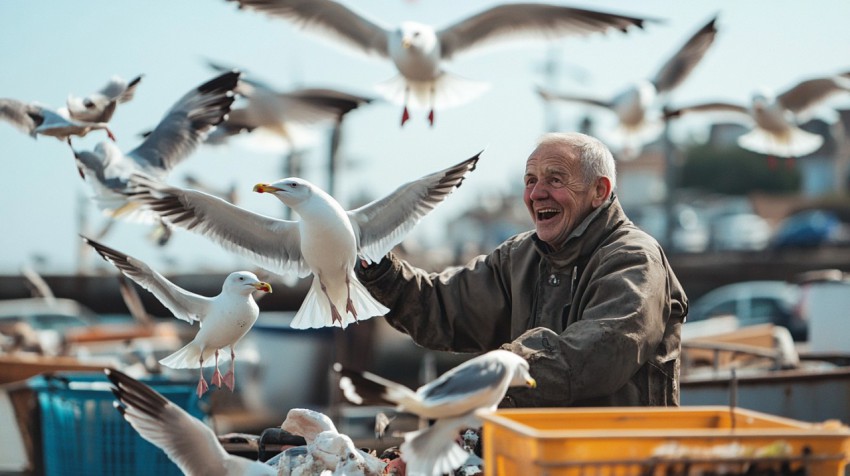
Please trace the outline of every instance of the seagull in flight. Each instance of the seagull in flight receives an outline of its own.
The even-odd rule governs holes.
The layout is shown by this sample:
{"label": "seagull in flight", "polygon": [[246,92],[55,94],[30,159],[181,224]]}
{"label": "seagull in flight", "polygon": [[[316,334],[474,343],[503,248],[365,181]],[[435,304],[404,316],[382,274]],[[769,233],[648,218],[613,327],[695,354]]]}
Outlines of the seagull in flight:
{"label": "seagull in flight", "polygon": [[357,279],[353,269],[359,256],[369,262],[378,262],[429,212],[461,184],[466,174],[475,168],[480,153],[471,158],[445,169],[404,184],[388,195],[356,209],[347,211],[330,195],[312,183],[296,177],[255,185],[254,192],[272,194],[299,215],[299,221],[277,219],[254,213],[202,192],[169,186],[140,174],[133,175],[130,179],[132,186],[128,198],[143,205],[168,224],[192,230],[249,259],[271,272],[280,275],[295,273],[300,277],[313,276],[312,285],[290,326],[298,329],[334,326],[345,328],[349,323],[385,314],[389,310],[374,298]]}
{"label": "seagull in flight", "polygon": [[408,474],[437,475],[452,473],[470,456],[456,441],[459,431],[464,428],[482,426],[475,413],[479,410],[495,411],[510,386],[536,387],[536,382],[529,372],[528,362],[518,355],[506,350],[499,349],[491,351],[469,360],[443,374],[438,378],[414,391],[405,386],[367,372],[356,372],[336,363],[333,368],[340,374],[339,385],[345,398],[356,405],[373,404],[394,404],[397,411],[411,413],[436,422],[426,429],[406,433],[400,451],[402,459],[406,462]]}
{"label": "seagull in flight", "polygon": [[183,474],[194,476],[207,475],[238,476],[275,476],[279,473],[275,467],[263,463],[227,453],[211,428],[147,385],[115,369],[103,369],[113,386],[112,391],[118,401],[113,404],[128,423],[146,440],[161,449],[179,468]]}
{"label": "seagull in flight", "polygon": [[133,99],[136,89],[142,78],[141,74],[128,82],[119,76],[115,76],[99,91],[83,98],[70,95],[66,102],[67,109],[71,118],[78,121],[87,122],[101,122],[106,123],[110,121],[116,109],[118,104],[127,102]]}
{"label": "seagull in flight", "polygon": [[557,93],[544,88],[538,88],[539,95],[545,100],[577,102],[608,109],[617,115],[619,129],[615,135],[626,145],[624,157],[632,158],[640,146],[656,137],[660,133],[663,123],[659,118],[650,118],[650,112],[660,96],[668,94],[685,81],[704,56],[714,42],[717,32],[715,16],[699,29],[682,45],[678,51],[664,63],[652,80],[637,80],[609,99],[602,99],[572,94]]}
{"label": "seagull in flight", "polygon": [[[253,326],[259,316],[259,309],[253,297],[254,291],[272,292],[270,284],[261,281],[252,272],[242,271],[231,273],[225,280],[220,294],[214,297],[201,296],[179,287],[141,261],[91,239],[83,237],[84,242],[91,246],[107,261],[111,263],[125,275],[150,292],[177,318],[192,324],[198,320],[200,328],[193,340],[177,351],[161,360],[161,364],[177,369],[190,368],[199,368],[200,376],[197,389],[199,399],[209,388],[203,374],[203,366],[214,355],[215,369],[211,382],[218,387],[225,385],[232,391],[235,386],[235,347]],[[229,347],[231,360],[229,372],[222,376],[218,367],[220,348]]]}
{"label": "seagull in flight", "polygon": [[132,203],[128,203],[124,194],[131,173],[140,172],[163,180],[172,169],[190,155],[214,127],[224,120],[235,98],[234,93],[240,74],[237,70],[223,73],[188,92],[173,105],[156,127],[139,146],[125,154],[116,146],[108,142],[99,142],[92,151],[75,151],[75,156],[80,174],[93,191],[93,199],[100,209],[113,216],[145,222],[155,222],[155,216],[145,213]]}
{"label": "seagull in flight", "polygon": [[[273,148],[279,151],[286,150],[298,150],[304,147],[304,142],[310,142],[312,129],[316,126],[338,124],[350,112],[372,102],[373,98],[329,88],[302,88],[289,91],[280,91],[270,84],[247,73],[242,73],[236,91],[239,97],[227,117],[207,138],[205,143],[209,145],[222,145],[228,143],[231,138],[238,135],[246,135],[247,143],[258,148]],[[217,71],[224,72],[235,69],[210,61],[209,66]]]}
{"label": "seagull in flight", "polygon": [[648,19],[577,8],[539,3],[504,4],[489,8],[441,29],[413,21],[406,21],[395,27],[387,27],[358,14],[344,5],[333,0],[228,0],[238,2],[241,8],[248,8],[290,21],[299,26],[332,36],[365,53],[377,55],[392,61],[399,72],[398,76],[379,85],[379,89],[389,100],[403,104],[401,126],[411,118],[408,107],[429,108],[428,121],[433,126],[435,108],[451,107],[472,99],[486,90],[486,84],[465,79],[447,72],[443,67],[443,62],[452,59],[455,55],[499,38],[522,35],[542,37],[580,36],[617,30],[625,32],[632,26],[641,28]]}
{"label": "seagull in flight", "polygon": [[6,121],[35,139],[39,135],[55,137],[59,140],[64,141],[73,149],[71,141],[72,136],[84,137],[93,130],[104,130],[111,141],[115,141],[115,137],[105,122],[87,122],[76,120],[70,117],[69,112],[65,107],[55,110],[36,103],[29,103],[9,98],[0,98],[0,118]]}
{"label": "seagull in flight", "polygon": [[678,108],[671,108],[665,111],[665,117],[670,119],[694,112],[730,112],[747,123],[753,125],[750,131],[741,136],[737,140],[738,145],[754,152],[777,157],[800,157],[814,152],[822,146],[824,137],[803,130],[798,125],[800,118],[812,109],[836,94],[850,92],[850,72],[839,75],[819,77],[804,80],[777,95],[765,89],[758,90],[753,94],[749,105],[727,102],[706,102]]}

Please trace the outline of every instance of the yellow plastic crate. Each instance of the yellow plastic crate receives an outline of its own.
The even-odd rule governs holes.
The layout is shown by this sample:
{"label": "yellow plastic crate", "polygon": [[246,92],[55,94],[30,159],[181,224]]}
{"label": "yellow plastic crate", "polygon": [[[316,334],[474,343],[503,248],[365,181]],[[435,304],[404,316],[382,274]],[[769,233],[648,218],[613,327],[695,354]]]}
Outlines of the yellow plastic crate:
{"label": "yellow plastic crate", "polygon": [[546,475],[570,476],[575,475],[626,476],[723,474],[730,476],[741,474],[795,474],[841,476],[850,455],[850,429],[839,422],[807,423],[748,410],[717,406],[696,406],[673,408],[643,407],[554,409],[512,409],[478,413],[483,420],[482,438],[485,476]]}

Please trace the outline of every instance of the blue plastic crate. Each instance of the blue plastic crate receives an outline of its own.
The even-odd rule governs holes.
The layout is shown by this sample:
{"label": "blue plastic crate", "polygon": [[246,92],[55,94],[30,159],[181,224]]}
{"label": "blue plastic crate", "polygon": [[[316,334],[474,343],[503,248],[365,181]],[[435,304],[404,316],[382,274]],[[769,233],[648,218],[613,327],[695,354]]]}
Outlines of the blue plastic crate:
{"label": "blue plastic crate", "polygon": [[[41,418],[41,441],[45,476],[134,475],[180,476],[182,471],[161,450],[141,437],[113,406],[116,399],[110,390],[111,384],[103,373],[58,373],[52,376],[40,376],[30,379],[29,385],[37,394]],[[174,381],[161,378],[140,379],[174,403],[198,418],[205,416],[195,392],[196,382]]]}

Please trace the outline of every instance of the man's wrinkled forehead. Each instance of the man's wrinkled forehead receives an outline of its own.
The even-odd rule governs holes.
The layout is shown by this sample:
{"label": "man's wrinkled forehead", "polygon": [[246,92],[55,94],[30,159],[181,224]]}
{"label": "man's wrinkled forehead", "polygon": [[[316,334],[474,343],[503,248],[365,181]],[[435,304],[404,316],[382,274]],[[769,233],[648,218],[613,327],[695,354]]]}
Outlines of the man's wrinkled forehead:
{"label": "man's wrinkled forehead", "polygon": [[526,165],[526,175],[531,174],[550,174],[555,173],[564,174],[568,174],[574,171],[577,161],[562,148],[547,146],[541,146],[534,150],[527,160]]}

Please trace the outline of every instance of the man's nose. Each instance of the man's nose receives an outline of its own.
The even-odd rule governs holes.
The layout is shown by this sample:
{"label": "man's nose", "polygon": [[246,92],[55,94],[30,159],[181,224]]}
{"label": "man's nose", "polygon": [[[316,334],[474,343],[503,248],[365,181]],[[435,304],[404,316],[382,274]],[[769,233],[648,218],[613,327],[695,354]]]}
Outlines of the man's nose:
{"label": "man's nose", "polygon": [[530,198],[533,200],[537,200],[548,197],[549,194],[548,189],[543,182],[538,182],[534,184],[530,193]]}

